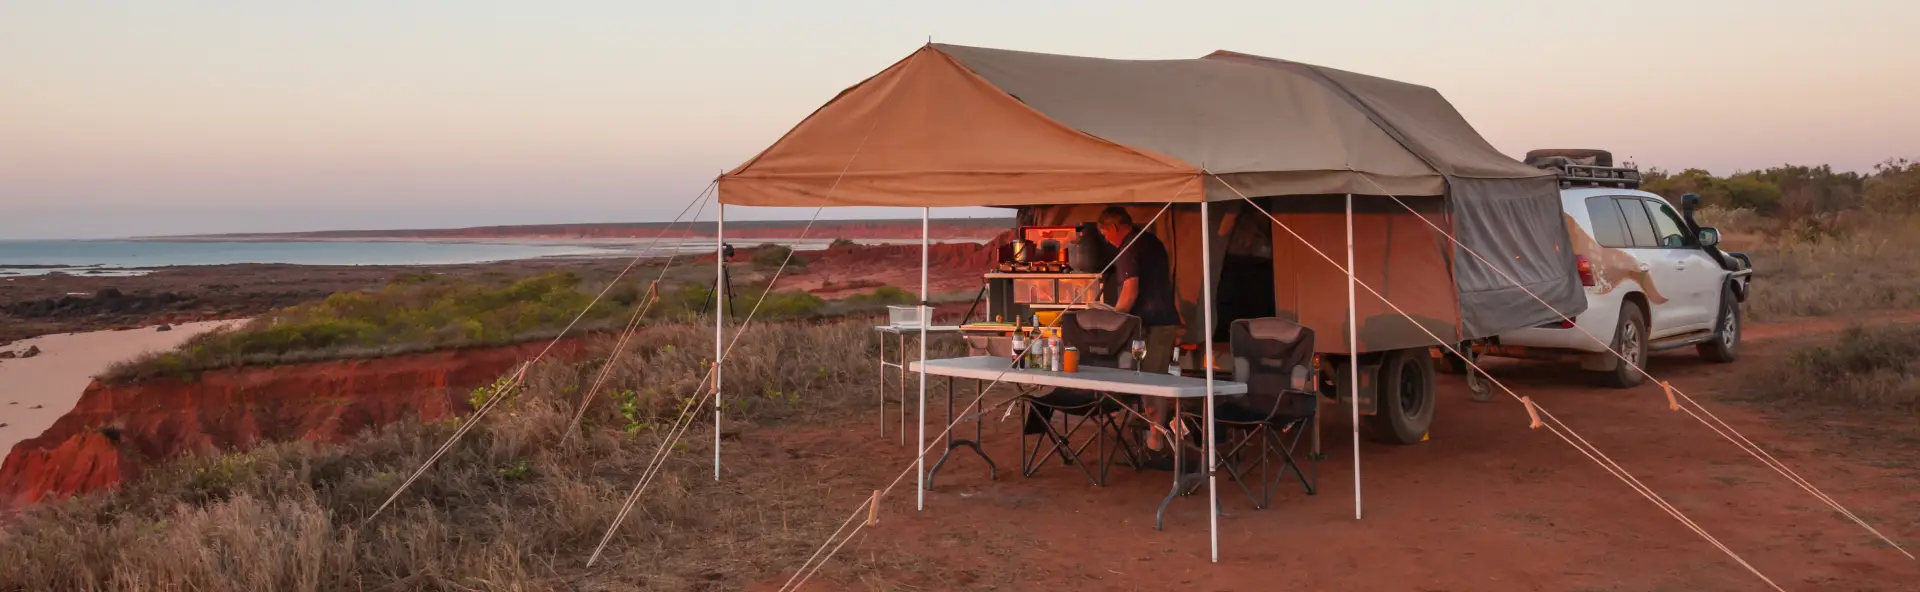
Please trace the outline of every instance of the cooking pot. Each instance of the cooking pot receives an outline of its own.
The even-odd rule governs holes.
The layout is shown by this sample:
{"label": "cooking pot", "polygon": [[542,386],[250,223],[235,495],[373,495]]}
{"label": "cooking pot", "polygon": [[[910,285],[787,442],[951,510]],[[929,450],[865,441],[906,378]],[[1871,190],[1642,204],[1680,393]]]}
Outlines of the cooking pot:
{"label": "cooking pot", "polygon": [[1013,249],[1013,258],[1016,263],[1029,263],[1033,261],[1035,257],[1035,246],[1033,242],[1025,239],[1016,239],[1011,242]]}

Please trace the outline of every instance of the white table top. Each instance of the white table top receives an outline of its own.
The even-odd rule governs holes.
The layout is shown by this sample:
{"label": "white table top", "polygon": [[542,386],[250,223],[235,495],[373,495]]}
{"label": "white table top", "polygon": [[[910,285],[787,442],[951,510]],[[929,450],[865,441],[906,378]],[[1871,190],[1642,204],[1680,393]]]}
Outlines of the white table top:
{"label": "white table top", "polygon": [[[1076,373],[1020,369],[1009,369],[1011,359],[995,356],[975,356],[934,360],[926,361],[926,372],[931,375],[986,380],[998,380],[1011,383],[1068,388],[1077,388],[1106,392],[1170,398],[1203,398],[1207,393],[1207,381],[1202,378],[1184,377],[1161,373],[1138,373],[1134,371],[1082,365]],[[1246,384],[1215,379],[1213,387],[1215,396],[1236,396],[1245,394]],[[921,362],[916,361],[909,364],[909,370],[918,372],[921,368]]]}
{"label": "white table top", "polygon": [[[887,333],[920,333],[922,328],[915,326],[875,325],[874,330]],[[957,332],[960,330],[959,326],[953,325],[937,325],[926,327],[926,331],[930,333],[951,332]]]}

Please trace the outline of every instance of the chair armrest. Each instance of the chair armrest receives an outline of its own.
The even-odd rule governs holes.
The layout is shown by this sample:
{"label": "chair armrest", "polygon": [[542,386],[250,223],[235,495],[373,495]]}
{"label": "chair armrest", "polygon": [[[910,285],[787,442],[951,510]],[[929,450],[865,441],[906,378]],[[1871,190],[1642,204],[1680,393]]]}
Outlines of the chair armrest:
{"label": "chair armrest", "polygon": [[1312,392],[1310,381],[1311,377],[1310,371],[1305,365],[1296,365],[1293,369],[1289,385],[1292,390],[1303,392]]}

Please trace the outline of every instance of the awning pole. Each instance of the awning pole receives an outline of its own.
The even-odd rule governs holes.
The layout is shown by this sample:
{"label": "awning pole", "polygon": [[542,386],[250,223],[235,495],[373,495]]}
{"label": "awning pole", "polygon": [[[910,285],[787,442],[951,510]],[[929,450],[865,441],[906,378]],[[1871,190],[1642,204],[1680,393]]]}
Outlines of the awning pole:
{"label": "awning pole", "polygon": [[1208,481],[1209,505],[1209,529],[1211,562],[1219,563],[1218,520],[1219,515],[1217,482],[1214,470],[1218,462],[1214,431],[1214,398],[1215,354],[1213,346],[1214,320],[1213,279],[1211,275],[1211,236],[1213,229],[1209,223],[1208,203],[1201,201],[1199,219],[1201,228],[1203,273],[1203,327],[1200,341],[1204,354],[1206,385],[1206,395],[1204,406],[1205,469]]}
{"label": "awning pole", "polygon": [[925,481],[926,475],[925,466],[926,447],[924,433],[926,429],[926,402],[927,376],[926,371],[928,327],[931,321],[931,309],[928,305],[929,290],[930,234],[930,207],[923,207],[922,226],[922,267],[920,277],[920,301],[918,321],[920,325],[919,356],[921,363],[919,382],[919,396],[917,446],[916,472],[918,480],[916,510],[923,510],[926,487]]}
{"label": "awning pole", "polygon": [[1348,276],[1347,294],[1348,314],[1348,333],[1350,381],[1349,379],[1353,433],[1355,519],[1360,520],[1362,516],[1360,449],[1360,414],[1359,395],[1360,387],[1357,336],[1358,332],[1355,289],[1356,279],[1354,263],[1353,214],[1353,196],[1350,192],[1346,196],[1346,272]]}
{"label": "awning pole", "polygon": [[721,397],[723,342],[723,327],[726,298],[726,264],[724,237],[724,204],[719,204],[716,222],[716,280],[714,286],[714,304],[715,333],[714,350],[715,356],[713,372],[714,378],[714,478],[716,482],[720,480],[721,421],[722,402]]}

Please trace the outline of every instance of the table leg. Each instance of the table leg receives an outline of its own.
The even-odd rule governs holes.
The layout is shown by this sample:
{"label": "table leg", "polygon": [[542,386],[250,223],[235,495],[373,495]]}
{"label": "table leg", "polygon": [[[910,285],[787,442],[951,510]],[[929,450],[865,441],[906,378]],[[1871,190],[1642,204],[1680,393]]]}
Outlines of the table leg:
{"label": "table leg", "polygon": [[1174,451],[1174,476],[1172,489],[1162,502],[1156,516],[1155,530],[1162,530],[1165,511],[1174,499],[1180,496],[1189,495],[1204,483],[1204,477],[1214,469],[1211,467],[1188,474],[1184,469],[1184,449],[1188,444],[1183,437],[1186,432],[1180,407],[1182,399],[1175,399],[1174,411],[1172,422],[1178,427],[1170,428],[1173,433],[1168,439]]}
{"label": "table leg", "polygon": [[879,353],[878,358],[879,364],[878,368],[879,372],[876,389],[879,411],[880,436],[884,438],[885,430],[885,388],[886,384],[885,333],[876,331],[878,337]]}
{"label": "table leg", "polygon": [[[926,481],[928,490],[932,490],[935,475],[956,449],[969,448],[987,463],[990,480],[997,480],[997,465],[984,451],[979,442],[982,430],[983,413],[975,413],[973,420],[976,426],[976,436],[974,440],[954,440],[951,427],[955,424],[953,406],[955,378],[947,377],[946,386],[949,427],[946,431],[946,448],[941,457],[929,471]],[[980,381],[974,380],[976,401],[967,408],[970,412],[977,408],[979,395],[984,391]]]}
{"label": "table leg", "polygon": [[901,445],[905,444],[905,431],[908,405],[905,397],[907,374],[905,339],[905,332],[897,334],[896,352],[900,363],[897,365],[899,381],[897,385],[897,393],[900,406],[900,428],[899,441]]}
{"label": "table leg", "polygon": [[[1172,487],[1169,493],[1163,500],[1156,514],[1155,530],[1163,530],[1164,515],[1171,502],[1181,493],[1184,474],[1183,455],[1184,442],[1180,440],[1178,433],[1170,427],[1170,433],[1167,439],[1167,444],[1173,449],[1174,463],[1174,477]],[[1181,399],[1175,398],[1172,416],[1177,424],[1181,415]],[[1148,428],[1153,429],[1158,426]]]}

